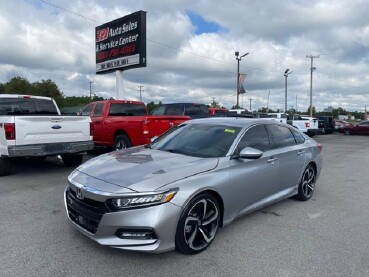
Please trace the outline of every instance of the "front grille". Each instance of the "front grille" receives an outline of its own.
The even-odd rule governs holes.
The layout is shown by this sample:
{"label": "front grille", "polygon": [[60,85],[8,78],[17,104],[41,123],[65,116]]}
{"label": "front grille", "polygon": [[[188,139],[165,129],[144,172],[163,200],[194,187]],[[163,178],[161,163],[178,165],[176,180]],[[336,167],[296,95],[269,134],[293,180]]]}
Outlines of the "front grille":
{"label": "front grille", "polygon": [[78,199],[75,192],[69,188],[66,192],[66,199],[68,212],[70,219],[84,229],[93,234],[95,234],[102,217],[104,214],[110,211],[108,207],[102,202],[97,201],[87,198],[82,199]]}

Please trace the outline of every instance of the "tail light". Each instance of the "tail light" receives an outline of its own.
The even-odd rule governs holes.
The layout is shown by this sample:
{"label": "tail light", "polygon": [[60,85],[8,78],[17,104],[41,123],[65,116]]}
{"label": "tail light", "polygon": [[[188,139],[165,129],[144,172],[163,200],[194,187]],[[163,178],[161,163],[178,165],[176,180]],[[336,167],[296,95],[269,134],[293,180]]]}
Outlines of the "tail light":
{"label": "tail light", "polygon": [[310,126],[310,122],[305,122],[306,129],[307,128],[311,127]]}
{"label": "tail light", "polygon": [[7,140],[15,140],[16,138],[15,127],[15,123],[5,123],[4,126],[5,132],[5,136]]}
{"label": "tail light", "polygon": [[92,122],[90,122],[90,136],[93,136],[94,132],[94,130]]}
{"label": "tail light", "polygon": [[317,147],[319,151],[320,154],[321,152],[323,147],[322,144],[318,143],[317,146]]}
{"label": "tail light", "polygon": [[144,135],[148,135],[150,132],[149,126],[149,122],[150,121],[146,120],[142,123],[142,131]]}

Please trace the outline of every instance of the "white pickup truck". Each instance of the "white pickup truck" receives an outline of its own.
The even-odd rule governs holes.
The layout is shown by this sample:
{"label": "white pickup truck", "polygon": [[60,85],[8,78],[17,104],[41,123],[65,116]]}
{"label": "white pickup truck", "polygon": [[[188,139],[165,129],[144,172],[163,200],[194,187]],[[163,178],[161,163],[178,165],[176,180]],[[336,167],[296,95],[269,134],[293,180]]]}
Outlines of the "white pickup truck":
{"label": "white pickup truck", "polygon": [[293,115],[293,116],[292,120],[287,120],[287,123],[298,129],[303,132],[312,137],[317,134],[319,130],[318,125],[318,119],[313,117],[296,115]]}
{"label": "white pickup truck", "polygon": [[78,116],[62,116],[56,103],[52,98],[26,95],[0,94],[0,176],[11,174],[12,165],[16,157],[45,157],[55,155],[60,155],[65,166],[77,166],[82,163],[84,152],[93,149],[93,145],[90,117]]}
{"label": "white pickup truck", "polygon": [[291,116],[284,113],[267,113],[269,114],[263,116],[274,120],[282,123],[286,123],[289,124],[310,136],[311,137],[318,133],[318,119],[313,117],[304,116],[296,115]]}

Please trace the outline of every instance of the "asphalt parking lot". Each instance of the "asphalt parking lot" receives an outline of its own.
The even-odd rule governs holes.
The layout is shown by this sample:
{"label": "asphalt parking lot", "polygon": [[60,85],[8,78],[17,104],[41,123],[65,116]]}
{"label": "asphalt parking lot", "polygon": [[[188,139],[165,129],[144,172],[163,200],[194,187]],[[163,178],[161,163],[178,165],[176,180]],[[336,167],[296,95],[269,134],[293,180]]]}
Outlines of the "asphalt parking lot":
{"label": "asphalt parking lot", "polygon": [[20,161],[15,168],[15,174],[0,178],[0,276],[294,276],[369,276],[369,180],[368,176],[369,156],[369,136],[344,136],[340,134],[318,136],[314,138],[323,145],[323,155],[324,167],[313,198],[305,203],[289,199],[244,217],[225,228],[221,229],[212,245],[204,252],[194,256],[188,256],[173,252],[158,254],[148,254],[124,251],[101,246],[87,238],[77,231],[68,223],[63,202],[63,193],[68,175],[72,169],[65,168],[57,158],[49,158],[42,162]]}

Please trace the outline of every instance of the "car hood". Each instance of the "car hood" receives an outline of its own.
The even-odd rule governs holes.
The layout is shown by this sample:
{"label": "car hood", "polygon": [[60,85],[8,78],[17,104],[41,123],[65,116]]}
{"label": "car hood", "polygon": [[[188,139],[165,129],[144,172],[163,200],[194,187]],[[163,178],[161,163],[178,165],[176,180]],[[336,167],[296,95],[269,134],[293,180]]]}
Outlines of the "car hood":
{"label": "car hood", "polygon": [[141,147],[136,147],[125,150],[113,152],[99,156],[88,161],[79,167],[70,175],[70,179],[84,186],[100,191],[112,193],[122,193],[127,192],[127,189],[137,192],[158,190],[161,187],[182,179],[204,172],[214,169],[218,163],[218,158],[203,158],[187,156],[163,151],[148,149]]}

